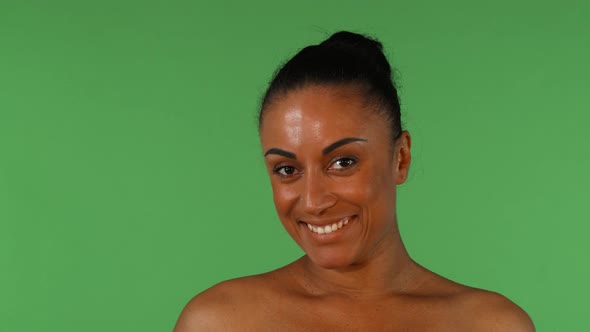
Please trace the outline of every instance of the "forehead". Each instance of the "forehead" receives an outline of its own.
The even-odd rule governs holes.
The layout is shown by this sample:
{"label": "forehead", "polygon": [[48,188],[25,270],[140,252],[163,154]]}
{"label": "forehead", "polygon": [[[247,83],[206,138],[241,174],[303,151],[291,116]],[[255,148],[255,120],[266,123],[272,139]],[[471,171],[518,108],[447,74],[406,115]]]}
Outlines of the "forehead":
{"label": "forehead", "polygon": [[265,110],[263,121],[260,134],[263,146],[280,144],[296,146],[315,143],[328,144],[343,138],[352,136],[386,142],[388,141],[388,132],[386,122],[377,112],[370,108],[364,97],[357,88],[344,86],[311,86],[289,92],[285,95],[277,97]]}

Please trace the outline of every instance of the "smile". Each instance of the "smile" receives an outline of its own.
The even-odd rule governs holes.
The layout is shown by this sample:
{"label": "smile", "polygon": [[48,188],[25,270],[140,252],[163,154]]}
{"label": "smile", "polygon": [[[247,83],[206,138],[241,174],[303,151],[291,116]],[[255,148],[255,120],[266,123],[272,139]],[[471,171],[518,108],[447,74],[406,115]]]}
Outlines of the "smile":
{"label": "smile", "polygon": [[339,230],[343,227],[348,224],[351,217],[345,217],[339,221],[329,225],[321,226],[317,226],[307,223],[305,223],[309,229],[311,231],[318,234],[326,234],[338,231]]}

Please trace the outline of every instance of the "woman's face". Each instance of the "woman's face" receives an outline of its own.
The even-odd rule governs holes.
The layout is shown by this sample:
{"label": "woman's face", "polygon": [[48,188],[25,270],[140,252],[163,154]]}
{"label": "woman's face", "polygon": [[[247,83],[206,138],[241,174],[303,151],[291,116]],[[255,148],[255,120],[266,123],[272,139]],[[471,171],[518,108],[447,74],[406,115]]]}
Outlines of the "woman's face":
{"label": "woman's face", "polygon": [[397,229],[395,213],[396,201],[396,185],[404,182],[407,175],[410,158],[409,150],[410,144],[409,135],[405,131],[392,150],[391,136],[386,119],[376,111],[368,109],[364,100],[355,88],[339,86],[310,86],[289,93],[276,99],[265,111],[260,134],[267,168],[270,175],[275,206],[279,217],[286,230],[316,265],[328,268],[338,268],[360,263],[386,250],[396,238],[393,234]]}

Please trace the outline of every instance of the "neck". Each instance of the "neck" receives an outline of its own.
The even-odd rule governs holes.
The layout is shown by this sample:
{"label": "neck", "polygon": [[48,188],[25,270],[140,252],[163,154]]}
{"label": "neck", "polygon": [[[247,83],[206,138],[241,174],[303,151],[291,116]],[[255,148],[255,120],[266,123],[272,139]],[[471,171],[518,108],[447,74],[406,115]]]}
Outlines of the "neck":
{"label": "neck", "polygon": [[369,298],[374,299],[401,293],[410,287],[411,275],[415,274],[418,266],[409,256],[397,231],[379,248],[363,261],[343,268],[331,269],[324,268],[313,263],[307,254],[297,261],[299,268],[303,270],[302,284],[306,291],[315,296],[336,296],[357,299]]}

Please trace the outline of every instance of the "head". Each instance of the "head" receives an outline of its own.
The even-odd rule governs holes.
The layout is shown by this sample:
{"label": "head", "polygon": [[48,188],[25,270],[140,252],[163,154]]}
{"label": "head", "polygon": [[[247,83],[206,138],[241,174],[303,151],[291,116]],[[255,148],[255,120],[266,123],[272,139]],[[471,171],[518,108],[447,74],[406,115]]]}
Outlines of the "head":
{"label": "head", "polygon": [[271,180],[275,205],[279,218],[287,231],[315,264],[328,268],[340,268],[362,263],[394,247],[399,240],[396,216],[396,186],[404,182],[408,173],[410,161],[410,135],[401,127],[399,102],[396,89],[392,81],[390,66],[378,41],[351,32],[338,32],[320,44],[304,48],[284,65],[275,75],[263,99],[259,116],[259,130],[265,161]]}

